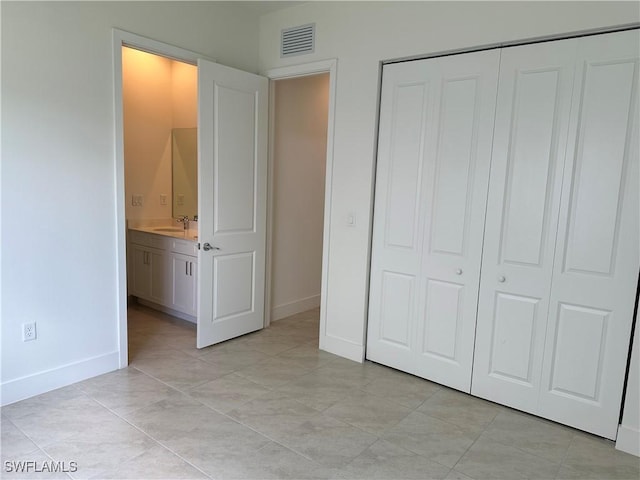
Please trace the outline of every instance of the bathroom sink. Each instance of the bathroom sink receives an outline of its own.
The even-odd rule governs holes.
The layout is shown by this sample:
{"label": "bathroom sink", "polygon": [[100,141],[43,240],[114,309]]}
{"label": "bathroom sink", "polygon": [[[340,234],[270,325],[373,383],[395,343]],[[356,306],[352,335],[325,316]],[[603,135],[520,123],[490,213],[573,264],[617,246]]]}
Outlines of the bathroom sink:
{"label": "bathroom sink", "polygon": [[170,227],[156,227],[158,228],[153,228],[153,230],[158,232],[162,232],[179,233],[184,232],[184,228]]}

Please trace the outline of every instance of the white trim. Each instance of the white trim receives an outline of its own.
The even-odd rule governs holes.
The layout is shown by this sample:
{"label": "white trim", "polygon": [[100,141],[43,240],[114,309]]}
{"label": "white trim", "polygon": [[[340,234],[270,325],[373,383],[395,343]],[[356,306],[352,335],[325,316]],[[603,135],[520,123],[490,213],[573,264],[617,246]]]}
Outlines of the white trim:
{"label": "white trim", "polygon": [[[326,329],[326,322],[328,298],[328,271],[330,251],[330,236],[334,149],[335,112],[337,85],[337,59],[326,60],[278,68],[267,70],[265,74],[270,80],[274,80],[306,76],[323,73],[329,73],[329,96],[325,176],[325,193],[323,239],[322,270],[320,309],[320,348],[326,351],[325,345],[332,345],[332,341],[323,341],[327,338]],[[268,190],[268,210],[267,214],[268,230],[267,271],[265,291],[270,295],[271,289],[271,230],[270,226],[272,222],[273,181],[272,172],[273,161],[272,148],[273,140],[270,136],[270,147],[268,163],[269,167]],[[352,359],[358,357],[349,349],[337,348],[331,352]],[[265,305],[270,308],[270,298]],[[359,355],[360,360],[355,360],[362,362],[362,355]],[[269,308],[265,308],[265,312],[269,312]],[[274,132],[270,128],[270,135]],[[363,352],[363,346],[359,346]]]}
{"label": "white trim", "polygon": [[149,38],[125,31],[113,28],[114,46],[128,46],[139,50],[195,65],[198,59],[203,59],[215,62],[215,60],[211,59],[204,55]]}
{"label": "white trim", "polygon": [[114,95],[115,147],[115,177],[116,189],[115,193],[116,241],[116,249],[117,261],[116,270],[117,280],[119,363],[119,367],[124,369],[128,364],[127,315],[127,279],[126,238],[125,186],[124,163],[123,117],[122,66],[122,46],[127,46],[195,65],[198,59],[205,59],[216,62],[203,55],[152,39],[114,28],[112,32],[113,48]]}
{"label": "white trim", "polygon": [[342,338],[341,338],[324,334],[323,336],[321,332],[320,341],[320,349],[324,350],[328,352],[348,359],[359,363],[363,363],[365,350],[363,345],[358,344]]}
{"label": "white trim", "polygon": [[93,377],[119,369],[119,352],[114,352],[65,365],[41,372],[5,382],[1,386],[1,405],[3,406],[53,390]]}
{"label": "white trim", "polygon": [[332,77],[335,76],[337,68],[337,59],[326,60],[276,68],[268,70],[263,74],[272,80],[300,77],[329,72]]}
{"label": "white trim", "polygon": [[275,124],[275,83],[270,81],[269,86],[268,136],[267,177],[267,201],[266,226],[265,288],[264,328],[268,327],[272,320],[273,313],[271,308],[272,284],[272,256],[273,234],[273,207],[274,197],[273,193],[274,177],[273,168]]}
{"label": "white trim", "polygon": [[621,424],[620,423],[618,430],[615,447],[618,450],[640,457],[640,431]]}
{"label": "white trim", "polygon": [[276,306],[274,306],[271,312],[271,321],[275,321],[303,312],[320,307],[321,295],[318,294]]}

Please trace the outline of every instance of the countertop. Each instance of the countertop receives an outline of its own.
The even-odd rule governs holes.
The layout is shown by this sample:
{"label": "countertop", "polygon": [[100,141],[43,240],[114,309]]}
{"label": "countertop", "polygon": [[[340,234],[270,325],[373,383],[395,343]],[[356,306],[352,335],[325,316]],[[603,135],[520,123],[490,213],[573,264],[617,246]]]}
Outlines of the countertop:
{"label": "countertop", "polygon": [[136,226],[134,227],[130,226],[129,229],[160,235],[187,240],[194,242],[198,241],[197,230],[192,229],[186,230],[179,227],[155,226]]}

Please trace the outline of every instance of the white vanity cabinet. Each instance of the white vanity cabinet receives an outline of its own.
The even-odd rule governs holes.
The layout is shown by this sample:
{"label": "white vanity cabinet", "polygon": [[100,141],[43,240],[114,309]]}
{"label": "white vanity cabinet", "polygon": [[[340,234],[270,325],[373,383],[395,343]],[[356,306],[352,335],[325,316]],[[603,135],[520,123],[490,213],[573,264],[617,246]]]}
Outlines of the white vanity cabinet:
{"label": "white vanity cabinet", "polygon": [[164,251],[142,245],[132,244],[131,249],[132,266],[131,270],[129,286],[129,294],[161,304],[166,295],[166,288],[165,281],[167,274],[166,263],[166,256]]}
{"label": "white vanity cabinet", "polygon": [[193,241],[154,233],[150,233],[137,230],[129,230],[129,294],[143,301],[152,302],[154,306],[164,307],[168,312],[192,321],[196,315],[197,301],[197,244]]}
{"label": "white vanity cabinet", "polygon": [[168,256],[171,284],[168,299],[170,303],[169,307],[192,316],[196,316],[197,310],[197,249],[196,244],[190,241],[175,239],[169,239],[171,244]]}

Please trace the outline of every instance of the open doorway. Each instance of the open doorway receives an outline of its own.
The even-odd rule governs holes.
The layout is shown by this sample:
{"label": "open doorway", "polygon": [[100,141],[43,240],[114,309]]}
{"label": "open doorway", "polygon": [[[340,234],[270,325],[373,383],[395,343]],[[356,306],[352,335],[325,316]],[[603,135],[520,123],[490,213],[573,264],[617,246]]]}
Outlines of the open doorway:
{"label": "open doorway", "polygon": [[[120,366],[128,366],[127,315],[127,238],[126,203],[133,200],[125,194],[125,179],[122,74],[122,47],[126,46],[198,66],[198,219],[197,262],[174,263],[173,268],[197,279],[197,349],[261,329],[270,323],[270,290],[271,268],[265,264],[265,255],[271,252],[270,237],[266,235],[268,210],[272,214],[267,193],[273,194],[272,182],[267,179],[267,126],[275,123],[267,116],[268,78],[230,68],[205,59],[201,55],[133,34],[114,29],[114,83],[116,142],[116,196],[117,202]],[[267,76],[273,80],[329,72],[328,121],[326,132],[326,180],[324,192],[324,223],[322,244],[319,346],[332,349],[323,328],[326,305],[331,186],[333,123],[336,79],[336,60],[330,60],[268,71]],[[149,256],[143,253],[138,259],[149,262]]]}
{"label": "open doorway", "polygon": [[275,321],[305,312],[318,318],[321,297],[324,218],[330,73],[319,74],[276,80],[272,86],[272,155],[271,292],[271,320]]}
{"label": "open doorway", "polygon": [[[267,245],[266,324],[286,318],[315,322],[318,335],[317,348],[338,352],[326,331],[330,231],[331,227],[331,210],[335,105],[337,60],[331,59],[268,70],[266,74],[270,80],[270,109],[269,226]],[[281,278],[288,273],[288,279]],[[284,326],[284,322],[274,324]]]}
{"label": "open doorway", "polygon": [[197,323],[197,275],[198,267],[197,248],[198,226],[197,126],[198,122],[197,67],[181,61],[122,45],[122,95],[125,207],[127,230],[127,285],[128,349],[130,362],[155,336],[174,340],[179,336],[184,343],[195,344],[196,328],[183,322]]}
{"label": "open doorway", "polygon": [[[268,78],[215,63],[198,54],[133,34],[114,29],[114,73],[117,227],[120,367],[128,366],[128,314],[129,277],[132,263],[141,265],[141,274],[133,279],[134,290],[148,302],[175,316],[190,315],[196,322],[196,342],[188,349],[205,347],[264,328],[265,289],[267,182]],[[126,191],[123,73],[123,47],[130,48],[197,67],[197,135],[197,168],[198,228],[194,228],[191,214],[188,222],[146,225],[147,231],[129,227],[126,213],[128,202],[145,205],[144,195]],[[172,194],[156,191],[152,199],[167,207],[173,204],[171,197],[186,204],[187,198],[173,189]],[[127,260],[127,244],[134,243],[139,247]],[[176,220],[173,210],[170,223]],[[176,143],[172,135],[171,148]]]}

